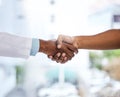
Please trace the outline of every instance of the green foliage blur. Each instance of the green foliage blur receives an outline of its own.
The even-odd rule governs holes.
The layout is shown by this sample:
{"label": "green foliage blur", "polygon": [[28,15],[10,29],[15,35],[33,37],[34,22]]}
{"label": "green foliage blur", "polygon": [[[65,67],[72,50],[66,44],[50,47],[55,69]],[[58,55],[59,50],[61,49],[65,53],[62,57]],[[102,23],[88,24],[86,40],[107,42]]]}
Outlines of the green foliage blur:
{"label": "green foliage blur", "polygon": [[104,57],[108,58],[109,59],[115,58],[116,57],[120,57],[120,50],[105,50],[107,51],[103,51]]}
{"label": "green foliage blur", "polygon": [[94,51],[90,51],[89,53],[90,67],[91,68],[96,68],[101,70],[102,68],[102,64],[104,63],[102,63],[104,59],[108,59],[106,60],[111,61],[113,58],[120,57],[120,49],[116,50],[104,50],[100,52]]}
{"label": "green foliage blur", "polygon": [[25,71],[25,67],[24,63],[18,63],[20,64],[16,65],[15,69],[16,67],[16,81],[17,85],[22,85],[24,81]]}

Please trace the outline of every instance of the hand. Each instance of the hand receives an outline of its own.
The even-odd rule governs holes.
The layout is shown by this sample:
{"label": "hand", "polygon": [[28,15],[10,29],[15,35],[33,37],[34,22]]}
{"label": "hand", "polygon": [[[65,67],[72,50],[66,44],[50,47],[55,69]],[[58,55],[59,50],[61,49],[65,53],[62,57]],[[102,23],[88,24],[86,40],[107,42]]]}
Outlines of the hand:
{"label": "hand", "polygon": [[[66,43],[73,45],[75,48],[78,48],[76,41],[75,43],[75,38],[70,36],[60,35],[59,34],[57,41],[57,48],[61,48],[63,42]],[[78,50],[75,50],[75,53],[78,53]]]}
{"label": "hand", "polygon": [[[65,46],[62,45],[65,44],[67,45],[67,50],[68,48],[71,52],[72,50],[72,53],[76,53],[77,55],[78,51],[76,45],[74,42],[74,38],[69,36],[59,35],[58,39],[57,40],[57,48],[60,49]],[[50,58],[54,60],[57,60],[59,62],[61,59],[66,58],[64,60],[68,59],[67,58],[66,54],[67,56],[67,53],[66,52],[62,53],[59,53],[59,51],[56,55],[52,56],[47,56]],[[71,56],[71,58],[72,58],[72,57]]]}
{"label": "hand", "polygon": [[[63,52],[60,52],[58,51],[55,55],[51,56],[47,56],[53,60],[57,61],[58,62],[63,63],[67,62],[67,61],[72,59],[73,56],[74,58],[74,52],[78,50],[73,46],[73,45],[65,43],[62,43],[61,48],[57,49],[59,48],[56,49],[61,50],[63,50]],[[56,44],[56,46],[57,46],[57,45]],[[71,56],[68,56],[69,55]]]}
{"label": "hand", "polygon": [[[57,48],[57,42],[52,40],[44,41],[46,40],[40,40],[40,50],[39,51],[44,53],[48,55],[49,57],[50,58],[55,61],[57,62],[64,63],[71,59],[74,55],[74,51],[73,53],[74,49],[70,44],[63,43],[60,49]],[[56,55],[62,55],[60,59],[58,60],[56,57]],[[72,49],[68,49],[68,47],[70,48]]]}

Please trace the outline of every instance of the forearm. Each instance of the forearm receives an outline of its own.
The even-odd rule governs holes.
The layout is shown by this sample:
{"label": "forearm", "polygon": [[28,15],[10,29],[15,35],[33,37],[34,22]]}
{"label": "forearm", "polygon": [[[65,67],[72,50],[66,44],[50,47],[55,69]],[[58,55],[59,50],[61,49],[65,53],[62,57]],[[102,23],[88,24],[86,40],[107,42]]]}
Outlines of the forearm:
{"label": "forearm", "polygon": [[40,49],[39,47],[39,52],[46,53],[47,50],[45,49],[48,49],[47,45],[47,41],[40,39],[39,41]]}
{"label": "forearm", "polygon": [[79,49],[97,49],[101,50],[110,49],[116,49],[120,48],[120,30],[107,30],[109,31],[102,32],[102,33],[90,36],[75,36],[74,39],[74,43],[77,47]]}
{"label": "forearm", "polygon": [[51,55],[56,52],[56,41],[50,40],[44,40],[40,39],[39,41],[40,45],[39,52],[49,55]]}

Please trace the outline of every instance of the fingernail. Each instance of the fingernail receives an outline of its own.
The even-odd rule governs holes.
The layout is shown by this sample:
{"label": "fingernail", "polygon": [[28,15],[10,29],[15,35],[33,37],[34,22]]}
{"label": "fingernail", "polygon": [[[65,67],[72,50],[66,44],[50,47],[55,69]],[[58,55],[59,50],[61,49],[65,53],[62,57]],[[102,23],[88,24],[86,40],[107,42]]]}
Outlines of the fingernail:
{"label": "fingernail", "polygon": [[67,58],[67,57],[65,57],[64,59],[66,62]]}
{"label": "fingernail", "polygon": [[66,53],[62,53],[62,57],[65,57]]}
{"label": "fingernail", "polygon": [[61,45],[57,45],[57,48],[60,49],[61,47]]}
{"label": "fingernail", "polygon": [[50,59],[52,59],[52,56],[49,56]]}
{"label": "fingernail", "polygon": [[79,51],[75,51],[76,55],[78,52]]}
{"label": "fingernail", "polygon": [[59,53],[58,52],[57,57],[60,57],[61,53]]}

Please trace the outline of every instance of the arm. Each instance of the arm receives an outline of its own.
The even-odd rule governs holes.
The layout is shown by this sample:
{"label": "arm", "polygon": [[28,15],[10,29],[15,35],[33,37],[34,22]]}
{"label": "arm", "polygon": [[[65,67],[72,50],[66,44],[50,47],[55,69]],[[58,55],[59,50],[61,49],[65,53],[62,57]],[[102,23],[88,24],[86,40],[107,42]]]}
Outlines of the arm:
{"label": "arm", "polygon": [[31,38],[26,38],[14,35],[8,33],[0,32],[0,56],[13,57],[24,58],[28,58],[29,57],[31,48],[32,40]]}
{"label": "arm", "polygon": [[[1,31],[0,36],[0,56],[13,57],[23,58],[27,58],[31,55],[33,55],[33,56],[37,54],[39,52],[43,53],[49,56],[53,56],[57,54],[55,53],[59,53],[61,54],[65,52],[67,55],[65,56],[67,56],[64,62],[62,60],[61,63],[63,63],[71,59],[74,55],[74,50],[78,50],[72,46],[68,44],[63,43],[62,47],[60,48],[62,49],[58,49],[57,46],[56,41],[49,40],[35,39],[23,37],[18,36],[7,33],[2,33]],[[70,49],[67,48],[72,48]],[[63,56],[62,58],[64,58]],[[57,61],[56,59],[55,61]]]}
{"label": "arm", "polygon": [[[56,60],[52,59],[55,61],[62,63],[64,63],[71,59],[74,55],[74,51],[78,50],[77,49],[73,47],[73,46],[69,44],[63,43],[61,49],[59,49],[58,50],[56,41],[50,40],[40,40],[42,39],[39,40],[40,42],[39,41],[40,45],[39,52],[43,53],[49,56],[48,57],[52,56],[50,57],[55,57],[55,55],[59,53],[61,55],[62,53],[63,55],[65,51],[66,54],[64,58],[64,55],[61,60],[54,59]],[[69,48],[71,49],[68,49]]]}
{"label": "arm", "polygon": [[72,44],[79,49],[91,49],[102,50],[115,49],[119,49],[120,47],[120,30],[119,30],[114,29],[110,30],[103,32],[99,34],[88,36],[73,36],[73,37],[61,35],[58,37],[58,48],[60,48],[60,44],[63,42],[66,42]]}

